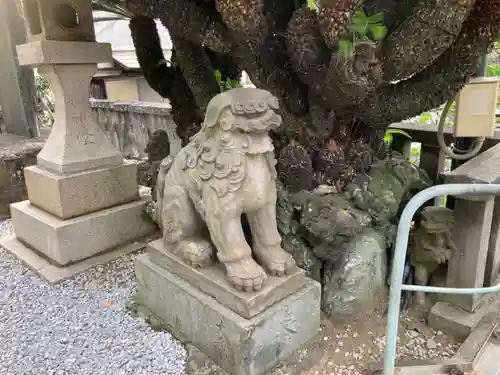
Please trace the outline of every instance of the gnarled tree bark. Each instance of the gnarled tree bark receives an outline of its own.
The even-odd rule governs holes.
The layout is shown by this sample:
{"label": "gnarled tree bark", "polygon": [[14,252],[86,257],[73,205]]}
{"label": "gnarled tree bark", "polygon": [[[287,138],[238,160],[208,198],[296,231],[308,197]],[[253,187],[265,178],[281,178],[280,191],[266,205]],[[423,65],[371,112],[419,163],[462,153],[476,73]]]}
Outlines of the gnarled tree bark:
{"label": "gnarled tree bark", "polygon": [[[496,38],[500,29],[500,0],[415,0],[400,2],[389,0],[323,0],[316,10],[308,8],[304,0],[140,0],[127,0],[124,5],[137,16],[132,19],[131,28],[141,65],[148,81],[161,95],[170,98],[175,112],[182,106],[176,118],[181,133],[192,123],[199,124],[205,105],[218,90],[213,70],[225,71],[224,77],[246,70],[255,85],[269,90],[280,99],[284,126],[274,136],[279,158],[278,168],[283,181],[292,190],[309,189],[319,184],[334,185],[340,189],[368,169],[381,150],[383,134],[390,124],[419,114],[450,100],[469,78],[475,74],[478,58]],[[349,37],[349,29],[352,16],[359,8],[370,14],[383,11],[388,34],[381,42],[363,41],[355,44],[353,57],[339,54],[339,38]],[[151,23],[145,17],[160,19],[171,33],[176,53],[173,66],[157,66],[161,51]]]}

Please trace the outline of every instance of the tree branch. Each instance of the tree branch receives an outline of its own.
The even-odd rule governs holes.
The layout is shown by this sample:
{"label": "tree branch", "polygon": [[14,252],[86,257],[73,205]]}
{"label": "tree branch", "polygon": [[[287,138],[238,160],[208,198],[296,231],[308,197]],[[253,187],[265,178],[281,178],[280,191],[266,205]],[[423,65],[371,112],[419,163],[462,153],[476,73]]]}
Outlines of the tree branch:
{"label": "tree branch", "polygon": [[386,81],[394,81],[406,78],[420,71],[430,64],[444,52],[453,42],[460,31],[462,23],[466,19],[474,4],[475,0],[420,0],[409,17],[404,20],[385,40],[383,53],[384,59],[384,77]]}
{"label": "tree branch", "polygon": [[267,27],[267,23],[264,12],[264,0],[240,0],[236,1],[230,0],[215,0],[215,6],[217,11],[221,14],[223,22],[229,29],[232,35],[239,44],[243,44],[253,53],[257,53],[263,43],[268,31]]}
{"label": "tree branch", "polygon": [[135,14],[150,15],[153,19],[158,17],[167,28],[178,35],[182,35],[182,38],[200,46],[207,47],[217,52],[226,53],[230,52],[233,47],[233,42],[212,4],[203,5],[187,0],[123,0],[129,10]]}
{"label": "tree branch", "polygon": [[348,28],[349,23],[355,11],[358,9],[362,2],[361,0],[345,0],[341,1],[333,0],[325,0],[321,2],[321,6],[318,15],[318,20],[320,31],[323,36],[325,42],[330,49],[335,50],[339,37],[346,33]]}
{"label": "tree branch", "polygon": [[300,79],[305,83],[309,85],[310,89],[317,95],[321,95],[324,89],[326,72],[331,53],[325,43],[319,29],[316,14],[306,6],[295,11],[287,29],[286,39],[287,45],[287,52],[290,57],[291,62]]}
{"label": "tree branch", "polygon": [[199,111],[190,88],[185,80],[181,70],[176,63],[175,50],[171,56],[172,66],[167,66],[162,49],[155,22],[152,18],[144,16],[135,16],[130,21],[129,25],[139,64],[146,80],[151,87],[161,96],[169,99],[172,106],[173,121],[177,124],[177,132],[180,138],[185,142],[197,131],[204,115]]}
{"label": "tree branch", "polygon": [[173,73],[173,68],[168,66],[165,59],[162,48],[155,21],[151,18],[144,16],[135,16],[130,19],[129,26],[136,53],[137,58],[145,78],[149,85],[162,97],[166,97],[170,96],[170,92],[172,85]]}
{"label": "tree branch", "polygon": [[462,30],[455,43],[432,64],[423,71],[409,79],[396,84],[384,87],[379,93],[376,105],[369,106],[365,101],[365,108],[370,107],[365,114],[360,113],[360,117],[365,123],[380,127],[385,127],[392,123],[413,117],[427,110],[434,108],[451,99],[461,89],[468,79],[476,73],[479,59],[487,50],[490,44],[500,35],[500,0],[477,0],[473,10],[463,25]]}
{"label": "tree branch", "polygon": [[172,40],[176,53],[176,58],[184,77],[188,84],[200,110],[204,113],[207,105],[212,98],[219,93],[219,87],[214,75],[211,63],[203,48],[179,37],[171,35]]}
{"label": "tree branch", "polygon": [[381,82],[382,74],[381,65],[376,55],[376,45],[370,42],[360,42],[355,45],[354,57],[350,58],[346,58],[337,54],[332,54],[326,78],[325,93],[329,99],[330,106],[336,110],[358,104],[363,101],[366,97],[373,94]]}

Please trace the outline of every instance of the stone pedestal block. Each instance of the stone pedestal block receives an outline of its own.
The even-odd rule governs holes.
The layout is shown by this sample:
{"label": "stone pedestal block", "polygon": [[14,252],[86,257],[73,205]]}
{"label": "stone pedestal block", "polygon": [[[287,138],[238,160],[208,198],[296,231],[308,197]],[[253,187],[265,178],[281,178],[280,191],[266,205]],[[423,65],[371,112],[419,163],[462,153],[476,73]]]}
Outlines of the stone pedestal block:
{"label": "stone pedestal block", "polygon": [[235,289],[226,279],[223,265],[219,263],[215,265],[201,269],[196,269],[185,264],[180,259],[170,252],[165,250],[163,244],[163,239],[159,239],[148,244],[147,247],[151,260],[155,263],[187,281],[192,285],[196,285],[201,291],[214,298],[223,305],[232,310],[244,318],[249,319],[255,316],[289,295],[301,289],[307,282],[304,271],[298,268],[296,272],[282,277],[268,276],[265,285],[260,291],[252,293],[240,292]]}
{"label": "stone pedestal block", "polygon": [[[428,323],[430,327],[454,336],[460,339],[467,337],[477,325],[487,314],[500,312],[500,293],[489,293],[474,296],[474,301],[478,301],[475,305],[474,311],[460,307],[456,302],[467,301],[466,299],[453,298],[453,295],[447,294],[439,294],[436,302],[433,306],[429,314]],[[494,286],[500,284],[500,276],[492,282]]]}
{"label": "stone pedestal block", "polygon": [[138,301],[162,320],[168,330],[180,340],[196,347],[231,375],[262,375],[292,354],[316,335],[320,326],[320,301],[321,289],[319,283],[308,279],[302,288],[270,306],[250,319],[246,319],[178,276],[152,261],[149,254],[143,254],[136,259],[136,273],[138,284]]}
{"label": "stone pedestal block", "polygon": [[67,220],[62,220],[32,205],[27,201],[19,202],[11,205],[12,219],[17,239],[26,245],[47,258],[53,263],[62,266],[71,264],[110,250],[150,234],[155,230],[155,224],[143,217],[142,211],[147,200],[139,200],[102,210]]}
{"label": "stone pedestal block", "polygon": [[30,203],[63,220],[75,217],[139,199],[137,181],[137,169],[136,164],[130,162],[116,167],[104,168],[64,175],[54,173],[38,166],[32,166],[24,169],[24,172]]}
{"label": "stone pedestal block", "polygon": [[499,301],[497,294],[486,298],[482,304],[472,313],[465,310],[451,303],[441,301],[435,304],[431,310],[428,319],[428,323],[429,327],[441,331],[458,339],[463,339],[467,338],[483,318],[490,313],[494,313],[500,311]]}

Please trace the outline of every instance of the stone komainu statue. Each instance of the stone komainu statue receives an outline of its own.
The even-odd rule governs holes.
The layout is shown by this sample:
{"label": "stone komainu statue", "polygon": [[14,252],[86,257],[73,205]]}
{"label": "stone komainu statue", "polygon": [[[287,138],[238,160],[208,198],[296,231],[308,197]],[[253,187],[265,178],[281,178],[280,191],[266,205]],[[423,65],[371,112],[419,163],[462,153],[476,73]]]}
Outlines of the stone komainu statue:
{"label": "stone komainu statue", "polygon": [[[265,269],[269,274],[279,276],[296,271],[294,258],[282,249],[276,221],[276,180],[274,148],[268,132],[281,126],[281,117],[276,113],[279,101],[267,91],[254,88],[238,88],[220,94],[213,98],[209,104],[201,130],[191,140],[174,158],[168,157],[161,163],[157,185],[157,204],[155,219],[162,230],[166,250],[171,251],[193,267],[204,267],[211,264],[215,257],[215,248],[218,259],[225,265],[227,278],[236,289],[250,292],[261,289],[267,276]],[[246,241],[241,222],[242,213],[247,216],[252,236],[252,249]]]}
{"label": "stone komainu statue", "polygon": [[[439,265],[449,261],[456,250],[456,246],[452,238],[451,232],[454,224],[454,220],[453,211],[445,207],[433,206],[423,208],[420,226],[411,234],[409,244],[409,250],[411,255],[412,263],[415,268],[415,282],[419,285],[427,285],[431,276],[435,272]],[[417,307],[425,311],[427,307],[425,292],[416,292],[416,301]]]}

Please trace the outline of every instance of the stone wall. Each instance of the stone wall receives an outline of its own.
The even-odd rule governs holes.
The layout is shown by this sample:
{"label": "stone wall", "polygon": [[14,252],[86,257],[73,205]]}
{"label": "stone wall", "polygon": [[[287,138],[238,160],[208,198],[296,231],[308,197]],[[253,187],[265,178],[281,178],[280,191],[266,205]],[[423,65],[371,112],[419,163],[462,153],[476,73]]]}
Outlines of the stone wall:
{"label": "stone wall", "polygon": [[[176,126],[172,119],[170,105],[166,103],[154,103],[99,100],[91,100],[91,105],[99,123],[111,139],[114,145],[121,150],[125,158],[138,160],[138,183],[147,186],[151,173],[149,164],[145,162],[146,156],[145,150],[147,143],[153,132],[160,129],[165,130],[169,138],[171,152],[177,152],[181,147],[181,142],[176,133]],[[23,168],[32,165],[36,165],[36,156],[44,144],[43,135],[38,139],[30,139],[6,133],[0,104],[0,217],[10,215],[9,205],[14,202],[21,201],[27,199],[26,189],[24,181]]]}
{"label": "stone wall", "polygon": [[167,103],[154,103],[134,101],[114,101],[91,99],[91,105],[99,123],[111,139],[114,145],[120,149],[126,158],[135,159],[144,159],[147,157],[145,150],[147,143],[154,131],[161,129],[165,131],[168,135],[170,143],[170,150],[174,153],[180,150],[181,146],[181,141],[176,132],[176,126],[172,118],[170,105]]}
{"label": "stone wall", "polygon": [[15,202],[25,200],[27,197],[23,171],[24,167],[30,166],[36,164],[36,156],[43,146],[43,141],[35,140],[4,133],[0,135],[0,217],[10,216],[9,204]]}

